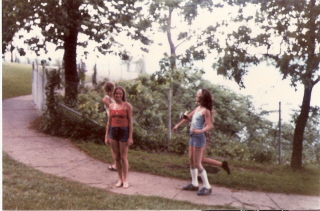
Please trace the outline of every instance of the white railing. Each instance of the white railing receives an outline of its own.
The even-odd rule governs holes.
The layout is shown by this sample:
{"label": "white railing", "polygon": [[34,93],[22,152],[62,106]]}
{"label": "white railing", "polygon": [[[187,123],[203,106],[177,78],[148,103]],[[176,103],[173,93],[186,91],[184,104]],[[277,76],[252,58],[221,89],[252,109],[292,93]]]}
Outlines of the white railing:
{"label": "white railing", "polygon": [[46,82],[45,69],[41,65],[33,63],[32,68],[32,92],[33,100],[35,104],[40,111],[44,111],[45,107],[45,86]]}
{"label": "white railing", "polygon": [[53,66],[48,67],[48,66],[43,67],[42,65],[33,63],[32,68],[32,92],[33,100],[39,111],[41,111],[41,112],[45,110],[46,97],[45,92],[45,88],[47,81],[46,75],[46,71],[55,70],[53,69],[57,70],[60,68],[58,67]]}

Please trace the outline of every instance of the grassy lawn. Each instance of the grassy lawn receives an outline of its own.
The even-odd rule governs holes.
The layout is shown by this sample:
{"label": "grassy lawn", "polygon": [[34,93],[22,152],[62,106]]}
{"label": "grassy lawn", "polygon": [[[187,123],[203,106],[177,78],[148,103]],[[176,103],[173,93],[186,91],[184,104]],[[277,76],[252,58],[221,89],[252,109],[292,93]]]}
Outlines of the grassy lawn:
{"label": "grassy lawn", "polygon": [[3,62],[2,65],[2,100],[5,99],[14,97],[18,96],[27,95],[31,94],[32,88],[31,84],[32,78],[32,66],[30,65],[25,64],[11,63]]}
{"label": "grassy lawn", "polygon": [[158,197],[148,197],[137,195],[130,195],[116,194],[97,188],[90,187],[79,183],[70,181],[40,172],[15,161],[4,153],[3,156],[3,190],[2,194],[3,200],[3,209],[6,210],[89,210],[172,210],[176,209],[187,210],[199,210],[204,209],[208,210],[219,209],[233,209],[230,207],[215,207],[196,205],[186,202],[176,201]]}

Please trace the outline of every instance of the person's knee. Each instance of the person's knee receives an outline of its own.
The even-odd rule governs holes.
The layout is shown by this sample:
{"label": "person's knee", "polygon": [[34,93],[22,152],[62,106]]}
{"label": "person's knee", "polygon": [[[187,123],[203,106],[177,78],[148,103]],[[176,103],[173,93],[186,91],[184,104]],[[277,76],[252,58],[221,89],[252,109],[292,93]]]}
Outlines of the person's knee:
{"label": "person's knee", "polygon": [[119,162],[121,161],[121,156],[120,155],[116,155],[115,158],[116,161]]}
{"label": "person's knee", "polygon": [[126,162],[127,160],[127,156],[121,156],[121,158],[120,158],[122,162]]}
{"label": "person's knee", "polygon": [[194,166],[199,170],[201,170],[203,167],[201,163],[202,162],[198,163],[200,162],[196,162]]}

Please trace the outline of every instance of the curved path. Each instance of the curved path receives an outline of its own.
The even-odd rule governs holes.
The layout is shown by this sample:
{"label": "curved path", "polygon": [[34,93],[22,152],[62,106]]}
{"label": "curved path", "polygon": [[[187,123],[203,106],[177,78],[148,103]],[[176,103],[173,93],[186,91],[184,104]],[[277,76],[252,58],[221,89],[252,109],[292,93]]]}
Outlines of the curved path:
{"label": "curved path", "polygon": [[158,196],[176,200],[188,201],[193,203],[211,205],[228,205],[242,209],[278,209],[311,210],[320,209],[320,197],[312,196],[293,195],[235,190],[222,187],[217,187],[213,186],[213,193],[208,196],[197,196],[195,192],[182,191],[180,188],[190,181],[167,178],[130,171],[128,180],[131,185],[129,189],[115,188],[113,186],[117,181],[117,175],[107,169],[108,164],[97,160],[90,157],[76,148],[66,139],[50,136],[36,131],[30,128],[30,124],[39,114],[33,103],[31,95],[4,100],[2,105],[3,111],[2,115],[3,119],[3,151],[7,153],[12,158],[20,162],[46,173],[69,179],[95,187],[102,188],[115,193],[124,194],[137,194],[149,196]]}

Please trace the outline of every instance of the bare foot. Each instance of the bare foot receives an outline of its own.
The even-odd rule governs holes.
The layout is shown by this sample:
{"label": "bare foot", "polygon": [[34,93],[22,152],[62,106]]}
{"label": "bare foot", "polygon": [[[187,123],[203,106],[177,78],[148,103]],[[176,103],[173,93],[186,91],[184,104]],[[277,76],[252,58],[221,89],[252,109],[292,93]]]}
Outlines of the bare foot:
{"label": "bare foot", "polygon": [[125,189],[129,188],[129,186],[128,182],[123,182],[123,188]]}
{"label": "bare foot", "polygon": [[122,181],[118,181],[115,185],[115,187],[119,188],[123,186],[123,185]]}

